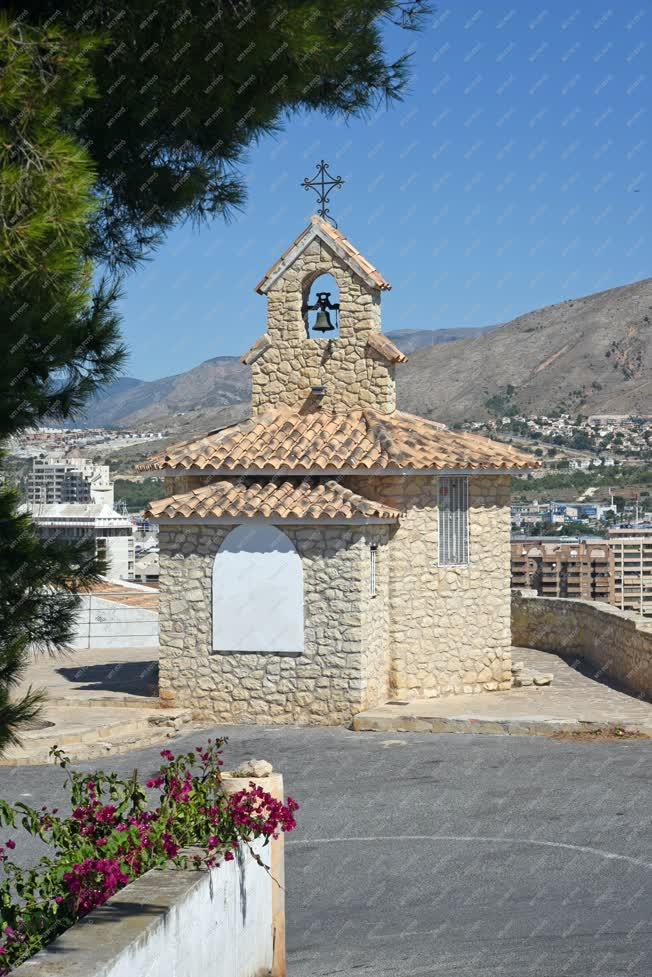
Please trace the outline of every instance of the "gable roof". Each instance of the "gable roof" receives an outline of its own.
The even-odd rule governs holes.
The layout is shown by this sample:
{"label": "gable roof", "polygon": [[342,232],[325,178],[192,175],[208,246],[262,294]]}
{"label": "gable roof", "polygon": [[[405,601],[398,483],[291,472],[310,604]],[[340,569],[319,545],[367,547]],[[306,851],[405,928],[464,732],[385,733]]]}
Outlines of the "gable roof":
{"label": "gable roof", "polygon": [[151,503],[146,512],[147,518],[166,519],[217,518],[221,519],[264,518],[274,517],[284,519],[368,519],[396,522],[400,515],[399,511],[383,504],[360,496],[332,480],[319,482],[311,479],[265,481],[244,479],[240,481],[218,481],[189,492]]}
{"label": "gable roof", "polygon": [[540,467],[540,462],[508,445],[464,432],[454,432],[433,421],[397,411],[388,415],[372,409],[354,409],[341,414],[319,409],[301,413],[286,406],[256,415],[245,422],[218,430],[198,439],[169,447],[138,467],[140,471],[157,470],[182,472],[188,469],[229,473],[305,473],[360,471],[440,471],[525,470]]}
{"label": "gable roof", "polygon": [[338,255],[352,271],[364,280],[373,289],[390,290],[391,286],[376,269],[341,232],[320,216],[314,215],[311,219],[311,223],[295,240],[268,271],[254,289],[260,294],[266,294],[275,282],[291,265],[316,237]]}

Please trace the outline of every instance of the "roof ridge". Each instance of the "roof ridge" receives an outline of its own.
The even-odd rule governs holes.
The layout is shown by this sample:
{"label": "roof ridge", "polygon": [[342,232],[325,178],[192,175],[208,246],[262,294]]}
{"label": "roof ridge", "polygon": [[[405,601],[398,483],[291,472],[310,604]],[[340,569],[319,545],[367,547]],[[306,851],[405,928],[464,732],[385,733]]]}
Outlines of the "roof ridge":
{"label": "roof ridge", "polygon": [[313,215],[308,226],[283,252],[279,258],[275,261],[255,287],[258,294],[266,294],[272,282],[286,271],[309,244],[317,236],[332,247],[340,259],[351,265],[354,272],[366,279],[373,288],[381,290],[391,290],[391,285],[374,266],[352,243],[344,234],[317,215]]}

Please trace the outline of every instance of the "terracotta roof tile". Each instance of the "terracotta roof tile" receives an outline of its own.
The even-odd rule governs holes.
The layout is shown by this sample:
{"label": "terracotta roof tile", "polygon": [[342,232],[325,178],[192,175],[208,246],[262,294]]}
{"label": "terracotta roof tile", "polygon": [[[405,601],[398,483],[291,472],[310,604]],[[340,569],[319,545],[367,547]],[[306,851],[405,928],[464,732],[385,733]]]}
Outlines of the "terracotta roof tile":
{"label": "terracotta roof tile", "polygon": [[371,333],[366,344],[391,363],[403,363],[407,362],[407,356],[387,337],[380,333]]}
{"label": "terracotta roof tile", "polygon": [[153,502],[146,512],[147,517],[155,519],[208,518],[276,517],[282,519],[339,519],[370,518],[396,522],[401,514],[397,510],[358,495],[333,480],[319,481],[313,479],[270,481],[245,479],[238,481],[218,481],[186,493]]}
{"label": "terracotta roof tile", "polygon": [[315,215],[311,218],[311,223],[292,243],[266,273],[256,287],[257,292],[264,294],[273,278],[292,264],[292,259],[308,245],[315,235],[315,231],[334,245],[334,250],[340,253],[353,269],[364,278],[367,278],[372,285],[381,290],[391,290],[391,285],[380,273],[339,230],[333,227],[330,223],[319,216]]}
{"label": "terracotta roof tile", "polygon": [[182,471],[192,469],[240,473],[290,471],[300,474],[304,472],[363,470],[381,472],[385,470],[511,470],[539,468],[540,462],[508,445],[465,432],[454,432],[435,422],[397,411],[387,415],[371,409],[355,409],[341,414],[318,409],[304,414],[290,408],[276,408],[239,424],[223,428],[198,439],[167,448],[138,467],[140,471],[159,470]]}
{"label": "terracotta roof tile", "polygon": [[344,250],[355,263],[359,264],[368,276],[372,278],[381,290],[391,290],[391,285],[380,273],[337,228],[333,227],[330,223],[319,216],[315,215],[311,219],[312,224],[318,226],[325,235],[329,237]]}
{"label": "terracotta roof tile", "polygon": [[264,332],[241,358],[241,362],[245,365],[252,365],[271,345],[271,341],[268,334]]}

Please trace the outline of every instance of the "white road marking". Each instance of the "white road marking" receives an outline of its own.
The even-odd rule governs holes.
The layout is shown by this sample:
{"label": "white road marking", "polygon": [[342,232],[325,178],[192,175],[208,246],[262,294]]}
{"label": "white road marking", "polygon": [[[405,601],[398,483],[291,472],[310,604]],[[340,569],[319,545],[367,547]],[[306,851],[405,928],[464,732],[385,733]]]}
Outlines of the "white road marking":
{"label": "white road marking", "polygon": [[435,836],[425,835],[408,835],[406,836],[369,836],[299,839],[286,839],[286,846],[338,843],[359,843],[435,841],[481,842],[495,844],[524,844],[569,850],[599,856],[607,859],[622,860],[641,867],[652,868],[652,864],[641,859],[618,853],[611,852],[586,846],[582,846],[566,843],[527,838],[477,836],[439,835]]}

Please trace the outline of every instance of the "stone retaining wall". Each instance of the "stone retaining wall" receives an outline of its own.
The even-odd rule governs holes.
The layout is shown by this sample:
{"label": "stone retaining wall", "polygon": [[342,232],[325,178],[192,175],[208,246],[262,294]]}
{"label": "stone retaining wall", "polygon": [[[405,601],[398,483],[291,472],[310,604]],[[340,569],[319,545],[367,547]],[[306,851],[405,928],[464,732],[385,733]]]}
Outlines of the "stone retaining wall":
{"label": "stone retaining wall", "polygon": [[565,657],[577,657],[593,666],[600,674],[605,675],[633,693],[652,701],[652,621],[598,602],[531,596],[515,591],[512,596],[512,641],[515,646],[531,647],[553,652]]}

